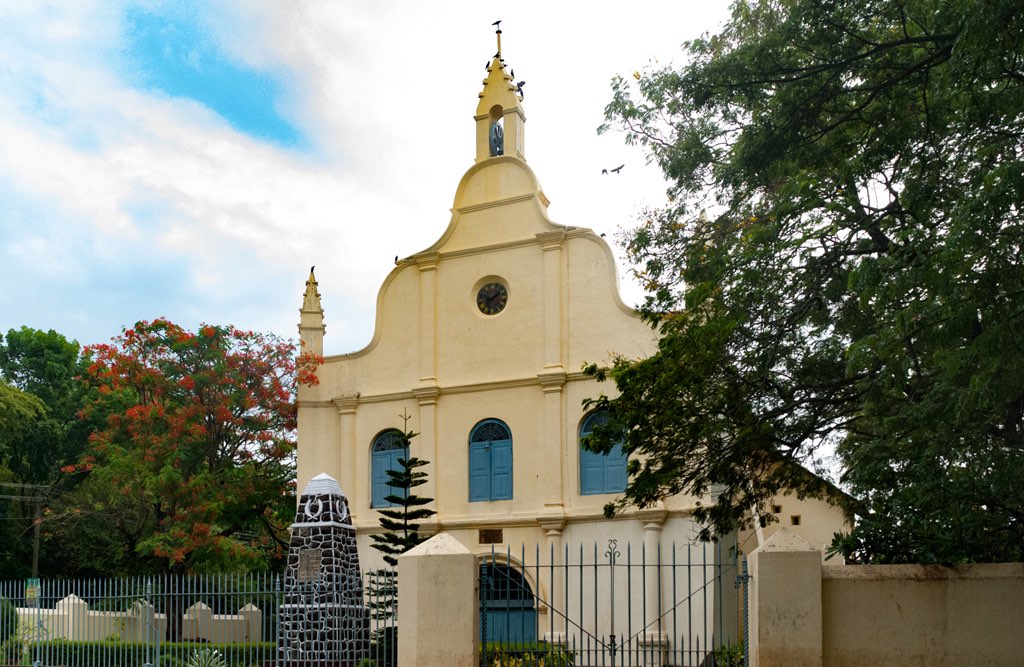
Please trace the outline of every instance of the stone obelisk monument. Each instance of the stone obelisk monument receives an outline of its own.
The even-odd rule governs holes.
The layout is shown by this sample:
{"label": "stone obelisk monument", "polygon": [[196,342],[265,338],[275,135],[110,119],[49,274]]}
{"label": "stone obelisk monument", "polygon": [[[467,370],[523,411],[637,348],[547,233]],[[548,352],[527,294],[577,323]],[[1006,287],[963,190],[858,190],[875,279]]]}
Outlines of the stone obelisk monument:
{"label": "stone obelisk monument", "polygon": [[363,590],[354,529],[351,524],[348,503],[337,481],[328,475],[321,474],[311,479],[300,499],[295,523],[291,527],[290,548],[284,582],[284,602],[281,608],[278,648],[282,662],[289,667],[352,667],[367,655],[369,643],[369,617],[363,598]]}

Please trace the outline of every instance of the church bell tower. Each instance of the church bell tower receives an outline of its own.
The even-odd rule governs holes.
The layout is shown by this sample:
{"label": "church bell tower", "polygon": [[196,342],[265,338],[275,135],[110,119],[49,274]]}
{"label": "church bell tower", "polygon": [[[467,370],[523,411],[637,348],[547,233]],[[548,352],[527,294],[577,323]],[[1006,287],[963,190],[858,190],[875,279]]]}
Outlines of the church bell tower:
{"label": "church bell tower", "polygon": [[496,30],[497,44],[497,51],[488,67],[475,116],[476,126],[476,162],[503,155],[509,155],[525,160],[524,135],[525,114],[522,107],[522,94],[521,87],[506,70],[501,54],[501,32],[500,27]]}

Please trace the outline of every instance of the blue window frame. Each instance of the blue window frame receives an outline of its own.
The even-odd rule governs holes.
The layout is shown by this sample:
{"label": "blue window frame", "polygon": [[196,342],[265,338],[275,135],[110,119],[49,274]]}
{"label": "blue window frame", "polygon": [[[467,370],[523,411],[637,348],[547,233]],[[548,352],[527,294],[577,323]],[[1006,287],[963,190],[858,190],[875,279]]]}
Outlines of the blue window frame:
{"label": "blue window frame", "polygon": [[607,423],[609,415],[604,411],[596,411],[589,414],[582,420],[579,433],[581,443],[580,450],[580,495],[587,495],[624,492],[627,482],[626,464],[628,458],[619,443],[607,454],[599,454],[585,450],[582,446],[582,440],[592,432],[596,426]]}
{"label": "blue window frame", "polygon": [[488,501],[509,499],[513,498],[512,481],[512,438],[510,430],[504,422],[494,419],[488,419],[480,422],[472,429],[469,440],[469,501]]}
{"label": "blue window frame", "polygon": [[480,625],[481,640],[510,643],[531,643],[537,641],[537,615],[534,595],[529,583],[519,571],[507,563],[485,562],[480,565]]}
{"label": "blue window frame", "polygon": [[400,470],[402,466],[397,462],[401,458],[408,458],[408,449],[405,445],[403,435],[398,429],[389,429],[381,433],[375,438],[371,450],[371,508],[387,508],[395,505],[385,500],[385,496],[397,494],[399,490],[386,485],[389,479],[388,470]]}

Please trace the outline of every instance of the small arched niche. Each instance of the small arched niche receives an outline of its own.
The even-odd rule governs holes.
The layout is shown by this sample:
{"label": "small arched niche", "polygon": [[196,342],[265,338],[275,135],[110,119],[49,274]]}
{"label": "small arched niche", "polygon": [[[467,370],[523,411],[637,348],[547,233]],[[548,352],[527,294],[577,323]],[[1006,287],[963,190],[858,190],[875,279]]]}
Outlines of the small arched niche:
{"label": "small arched niche", "polygon": [[489,121],[488,130],[489,155],[493,157],[504,155],[504,109],[499,105],[493,105],[488,112]]}

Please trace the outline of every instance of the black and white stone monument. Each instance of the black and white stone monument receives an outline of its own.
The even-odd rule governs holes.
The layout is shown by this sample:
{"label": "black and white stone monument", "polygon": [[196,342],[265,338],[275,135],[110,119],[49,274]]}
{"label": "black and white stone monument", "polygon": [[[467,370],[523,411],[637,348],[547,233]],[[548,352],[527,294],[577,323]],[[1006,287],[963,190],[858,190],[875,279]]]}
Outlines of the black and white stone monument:
{"label": "black and white stone monument", "polygon": [[366,656],[369,645],[369,616],[363,600],[363,590],[354,528],[351,524],[348,503],[337,481],[328,475],[321,474],[311,479],[300,499],[295,523],[291,527],[290,548],[284,582],[284,602],[280,611],[279,650],[283,664],[292,666],[350,667]]}

